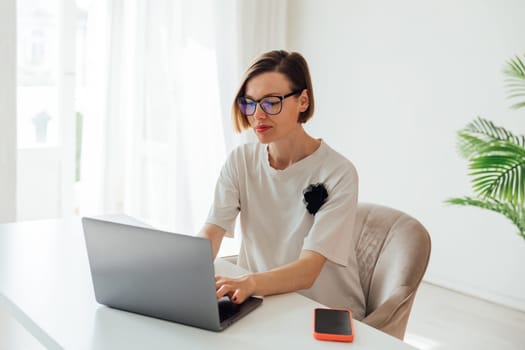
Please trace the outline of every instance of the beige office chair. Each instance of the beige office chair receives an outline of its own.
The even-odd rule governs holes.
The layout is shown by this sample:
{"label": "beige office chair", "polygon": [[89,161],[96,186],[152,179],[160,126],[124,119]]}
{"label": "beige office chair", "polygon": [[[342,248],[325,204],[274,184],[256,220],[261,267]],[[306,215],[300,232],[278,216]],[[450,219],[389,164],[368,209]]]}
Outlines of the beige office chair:
{"label": "beige office chair", "polygon": [[[412,217],[398,210],[376,204],[360,203],[358,207],[354,232],[358,235],[356,249],[360,280],[364,293],[366,305],[366,313],[363,322],[386,333],[403,340],[409,316],[416,292],[428,265],[431,247],[429,234],[422,224]],[[237,255],[225,259],[236,264]]]}
{"label": "beige office chair", "polygon": [[363,322],[386,333],[403,340],[409,316],[416,292],[428,265],[431,247],[430,236],[422,224],[412,217],[398,210],[376,204],[360,203],[358,207],[355,232],[358,236],[356,251],[360,278],[366,302],[366,313]]}

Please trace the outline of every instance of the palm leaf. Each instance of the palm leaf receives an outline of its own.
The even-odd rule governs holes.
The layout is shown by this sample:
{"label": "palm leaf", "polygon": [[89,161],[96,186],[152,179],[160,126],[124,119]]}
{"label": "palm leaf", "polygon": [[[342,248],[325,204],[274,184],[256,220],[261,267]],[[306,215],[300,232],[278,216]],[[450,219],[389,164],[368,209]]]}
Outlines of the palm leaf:
{"label": "palm leaf", "polygon": [[521,135],[517,136],[503,127],[499,127],[495,125],[492,121],[479,117],[478,116],[475,120],[470,123],[462,130],[459,133],[478,137],[480,140],[484,140],[485,142],[498,141],[510,141],[514,143],[523,147],[525,146],[525,136]]}
{"label": "palm leaf", "polygon": [[483,152],[474,156],[469,159],[469,169],[472,171],[468,174],[473,176],[472,182],[474,191],[482,198],[491,197],[497,199],[508,201],[517,205],[525,203],[525,148],[510,141],[493,141],[484,145]]}
{"label": "palm leaf", "polygon": [[485,148],[488,142],[485,136],[481,135],[467,131],[463,130],[458,132],[458,142],[457,144],[459,153],[465,158],[468,159],[480,153],[478,152]]}
{"label": "palm leaf", "polygon": [[518,235],[525,239],[525,208],[522,206],[506,203],[493,199],[485,199],[483,200],[466,196],[462,198],[449,198],[444,202],[452,205],[473,206],[493,211],[503,215],[509,219],[518,229]]}
{"label": "palm leaf", "polygon": [[482,198],[492,197],[497,199],[509,201],[516,204],[525,204],[525,135],[518,136],[488,120],[478,117],[458,133],[459,138],[458,147],[461,153],[469,162],[470,175],[473,177],[472,182],[475,193]]}
{"label": "palm leaf", "polygon": [[518,55],[515,58],[508,61],[503,71],[503,72],[507,77],[505,80],[505,85],[507,89],[509,99],[513,99],[520,98],[517,102],[512,105],[511,108],[517,109],[525,107],[525,65]]}
{"label": "palm leaf", "polygon": [[459,153],[466,159],[470,159],[487,153],[487,149],[491,149],[494,143],[503,142],[509,142],[522,148],[525,148],[525,136],[522,135],[518,136],[514,134],[502,127],[498,127],[492,122],[483,118],[477,117],[474,121],[470,123],[463,129],[458,132],[458,142],[457,144]]}

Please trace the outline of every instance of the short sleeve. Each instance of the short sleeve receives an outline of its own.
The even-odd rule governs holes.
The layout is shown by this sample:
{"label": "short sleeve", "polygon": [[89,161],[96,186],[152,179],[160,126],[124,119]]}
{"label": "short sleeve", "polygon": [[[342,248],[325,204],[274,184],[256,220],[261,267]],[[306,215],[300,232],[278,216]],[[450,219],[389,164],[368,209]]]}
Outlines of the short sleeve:
{"label": "short sleeve", "polygon": [[344,266],[348,266],[348,256],[353,252],[352,247],[353,234],[357,208],[358,194],[358,178],[357,173],[353,165],[350,165],[335,183],[332,188],[329,188],[330,183],[326,184],[327,188],[328,196],[327,200],[314,216],[314,222],[303,243],[303,250],[310,250],[318,252],[334,263]]}
{"label": "short sleeve", "polygon": [[223,166],[216,184],[213,202],[208,214],[206,221],[207,224],[213,224],[222,227],[231,238],[234,235],[235,223],[236,218],[240,210],[240,200],[238,174],[236,160],[236,151],[232,152]]}

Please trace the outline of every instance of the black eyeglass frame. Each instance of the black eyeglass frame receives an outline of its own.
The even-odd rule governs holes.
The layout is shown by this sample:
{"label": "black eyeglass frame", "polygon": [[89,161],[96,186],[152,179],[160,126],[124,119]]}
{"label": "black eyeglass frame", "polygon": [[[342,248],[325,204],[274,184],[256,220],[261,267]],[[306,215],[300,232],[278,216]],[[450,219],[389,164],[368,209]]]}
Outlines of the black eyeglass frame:
{"label": "black eyeglass frame", "polygon": [[[265,96],[258,100],[254,100],[250,98],[242,97],[238,97],[237,100],[237,104],[241,113],[247,117],[249,116],[253,116],[255,113],[257,109],[257,105],[260,105],[262,109],[266,114],[271,115],[276,115],[280,113],[281,113],[283,105],[283,100],[287,98],[297,94],[303,91],[305,89],[299,89],[293,91],[288,94],[279,96],[275,95],[273,95]],[[267,112],[263,106],[262,108],[261,102],[266,99],[271,97],[279,99],[280,105],[279,111],[275,113]],[[255,103],[255,107],[253,113],[249,114],[247,114],[243,113],[243,108],[239,105],[241,105],[241,100],[249,100],[253,103]]]}

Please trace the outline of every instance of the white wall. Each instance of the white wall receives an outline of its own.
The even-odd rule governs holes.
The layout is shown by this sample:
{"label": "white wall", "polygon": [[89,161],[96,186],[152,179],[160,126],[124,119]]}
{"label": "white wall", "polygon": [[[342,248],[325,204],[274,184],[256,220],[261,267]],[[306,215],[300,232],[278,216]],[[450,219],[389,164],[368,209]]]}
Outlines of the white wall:
{"label": "white wall", "polygon": [[0,70],[0,222],[14,221],[16,217],[16,190],[15,186],[16,180],[16,91],[15,87],[16,83],[16,23],[15,25],[16,4],[16,0],[2,0],[0,3],[0,55],[1,59]]}
{"label": "white wall", "polygon": [[303,52],[310,62],[316,96],[316,115],[307,127],[314,136],[321,137],[355,162],[360,175],[360,200],[385,204],[406,211],[421,220],[431,233],[433,249],[425,280],[517,308],[525,311],[525,241],[516,235],[516,229],[502,216],[475,208],[445,206],[442,201],[448,197],[471,194],[465,161],[456,152],[456,132],[477,116],[483,116],[520,134],[525,134],[525,111],[510,111],[503,87],[502,65],[512,56],[525,53],[525,1],[473,1],[362,0],[340,1],[291,0],[288,47]]}

